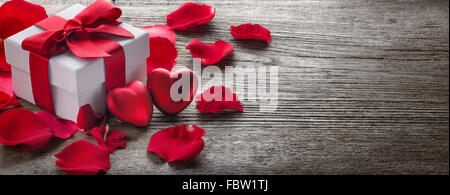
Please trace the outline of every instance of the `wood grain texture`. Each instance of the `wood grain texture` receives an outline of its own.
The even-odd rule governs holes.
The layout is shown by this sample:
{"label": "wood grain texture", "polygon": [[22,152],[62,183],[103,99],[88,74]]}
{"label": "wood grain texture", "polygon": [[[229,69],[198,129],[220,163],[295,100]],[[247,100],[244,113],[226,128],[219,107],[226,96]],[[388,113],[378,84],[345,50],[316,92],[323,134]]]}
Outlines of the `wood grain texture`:
{"label": "wood grain texture", "polygon": [[[146,128],[138,128],[125,124],[114,118],[107,121],[112,128],[121,130],[127,134],[128,147],[111,154],[111,168],[108,174],[449,174],[449,2],[445,0],[424,1],[420,0],[394,1],[390,0],[278,1],[249,0],[244,1],[220,0],[214,1],[200,1],[216,8],[216,16],[210,23],[186,32],[177,32],[178,66],[192,67],[192,57],[184,47],[195,37],[209,43],[222,38],[235,46],[235,52],[222,63],[234,66],[279,66],[279,104],[276,112],[264,113],[259,111],[260,101],[244,101],[245,112],[241,113],[225,112],[214,114],[200,114],[193,103],[176,117],[168,117],[156,110],[150,126]],[[207,131],[205,149],[193,161],[169,164],[154,154],[145,153],[150,136],[160,129],[184,123],[196,124]],[[46,148],[37,150],[21,147],[0,147],[0,174],[66,174],[54,166],[52,156],[71,143],[80,139],[90,139],[80,133],[66,141],[53,140]],[[165,23],[165,16],[182,5],[185,1],[151,0],[118,0],[114,3],[123,10],[122,21],[140,27]],[[228,30],[229,26],[249,22],[257,23],[270,28],[274,41],[268,45],[257,41],[239,41],[232,38]],[[43,5],[51,15],[75,3],[87,5],[92,1],[62,0],[41,0],[36,2]],[[22,101],[25,109],[39,110],[29,103]]]}

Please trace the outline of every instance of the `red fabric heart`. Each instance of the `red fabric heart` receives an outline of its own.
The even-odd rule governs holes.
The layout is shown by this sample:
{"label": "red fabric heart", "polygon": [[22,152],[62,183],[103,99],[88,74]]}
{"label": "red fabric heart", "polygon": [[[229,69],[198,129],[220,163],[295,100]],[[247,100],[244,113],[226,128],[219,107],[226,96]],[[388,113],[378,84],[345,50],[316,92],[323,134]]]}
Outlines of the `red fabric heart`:
{"label": "red fabric heart", "polygon": [[21,104],[16,98],[13,94],[13,96],[11,96],[6,93],[2,91],[0,91],[0,110],[7,107],[12,106],[17,106]]}
{"label": "red fabric heart", "polygon": [[148,125],[152,117],[153,111],[153,105],[151,97],[149,92],[146,87],[142,82],[138,81],[132,81],[124,88],[116,88],[110,91],[107,96],[107,105],[112,114],[113,114],[118,118],[123,121],[137,126],[143,127]]}
{"label": "red fabric heart", "polygon": [[4,39],[25,29],[39,21],[43,19],[48,18],[44,8],[39,5],[34,4],[21,0],[12,0],[4,3],[0,8],[0,67],[0,71],[10,71],[10,65],[6,64],[3,42]]}
{"label": "red fabric heart", "polygon": [[184,30],[203,24],[207,23],[213,19],[215,15],[215,9],[210,6],[206,5],[202,5],[195,3],[189,2],[184,4],[179,8],[173,12],[166,16],[167,21],[167,25],[176,30]]}
{"label": "red fabric heart", "polygon": [[121,139],[125,137],[125,133],[115,130],[109,130],[109,128],[107,125],[106,127],[102,125],[102,126],[92,129],[91,133],[93,138],[96,140],[98,145],[107,147],[109,149],[110,153],[114,152],[116,149],[120,148],[124,149],[127,145],[127,141]]}
{"label": "red fabric heart", "polygon": [[98,115],[99,114],[95,113],[90,104],[86,104],[86,105],[80,107],[79,110],[77,117],[77,127],[78,125],[80,131],[86,133],[86,134],[90,134],[91,129],[103,125],[106,121],[106,117]]}
{"label": "red fabric heart", "polygon": [[212,87],[204,91],[199,95],[195,97],[196,103],[196,108],[201,112],[205,113],[209,113],[218,112],[226,109],[230,109],[234,110],[243,111],[243,107],[241,103],[238,99],[236,94],[231,92],[229,88],[222,86],[212,86]]}
{"label": "red fabric heart", "polygon": [[61,118],[44,111],[38,111],[34,114],[44,121],[52,128],[53,136],[62,139],[67,139],[77,132],[78,128],[76,124],[72,121]]}
{"label": "red fabric heart", "polygon": [[238,26],[230,26],[230,32],[233,37],[237,39],[259,39],[264,40],[268,42],[272,42],[271,34],[269,30],[263,27],[258,24],[254,24],[249,23],[245,24],[242,24]]}
{"label": "red fabric heart", "polygon": [[201,60],[201,64],[204,65],[211,65],[216,63],[220,61],[224,57],[230,54],[234,51],[234,46],[222,40],[218,40],[213,44],[206,44],[202,42],[196,38],[194,38],[186,47],[186,49],[190,50],[190,52],[194,58],[200,58]]}
{"label": "red fabric heart", "polygon": [[107,172],[110,167],[110,155],[109,151],[106,147],[102,146],[98,146],[91,143],[85,140],[80,140],[71,144],[65,148],[59,153],[53,156],[58,160],[55,163],[56,166],[70,174],[77,175],[95,175],[100,171]]}
{"label": "red fabric heart", "polygon": [[171,162],[181,160],[188,160],[193,158],[199,154],[202,150],[204,146],[204,141],[202,140],[202,136],[207,135],[205,131],[195,125],[189,125],[185,124],[181,125],[167,128],[159,131],[152,135],[147,150],[149,152],[153,152],[165,159],[166,161]]}
{"label": "red fabric heart", "polygon": [[176,60],[178,53],[175,47],[176,37],[175,33],[169,26],[163,25],[157,25],[153,26],[150,26],[142,28],[145,31],[149,33],[150,45],[150,55],[147,59],[147,75],[151,73],[154,69],[159,68],[163,68],[171,71],[176,62]]}
{"label": "red fabric heart", "polygon": [[53,135],[51,127],[45,122],[33,113],[33,112],[23,109],[13,108],[0,113],[0,141],[3,145],[12,146],[16,145],[23,144],[33,147],[40,147],[46,145],[50,140]]}
{"label": "red fabric heart", "polygon": [[[159,68],[152,71],[149,75],[147,81],[147,85],[152,95],[153,101],[156,107],[162,112],[168,114],[176,114],[180,112],[186,108],[190,104],[194,97],[197,89],[197,79],[192,71],[188,69],[180,70],[172,73],[164,69]],[[178,85],[174,92],[174,95],[180,94],[181,98],[176,99],[172,98],[171,93],[171,86],[176,82],[185,86],[189,86],[189,92],[181,90],[181,94],[180,92],[181,86]]]}
{"label": "red fabric heart", "polygon": [[12,81],[11,72],[0,72],[0,91],[2,91],[10,96],[13,96],[14,94],[13,90]]}

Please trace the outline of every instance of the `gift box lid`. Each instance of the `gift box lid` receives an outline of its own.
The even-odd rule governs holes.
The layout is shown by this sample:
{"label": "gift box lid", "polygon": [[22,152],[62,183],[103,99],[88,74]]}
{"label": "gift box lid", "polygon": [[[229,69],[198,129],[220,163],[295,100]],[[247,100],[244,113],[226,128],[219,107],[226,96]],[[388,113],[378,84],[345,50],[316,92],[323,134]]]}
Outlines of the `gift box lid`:
{"label": "gift box lid", "polygon": [[[72,94],[83,93],[77,90],[79,86],[91,85],[105,82],[105,77],[100,75],[104,75],[104,63],[103,58],[96,58],[92,59],[76,57],[70,50],[68,50],[52,57],[49,62],[49,83]],[[125,53],[126,71],[127,82],[129,82],[128,78],[136,78],[131,74],[136,74],[135,70],[128,66],[142,63],[149,55],[149,44],[148,33],[144,31],[126,24],[122,23],[118,25],[130,32],[136,37],[132,38],[126,38],[114,36],[105,36],[105,37],[117,42],[123,47]],[[21,46],[23,40],[27,37],[46,31],[36,26],[32,26],[4,40],[5,44],[5,53],[7,63],[17,68],[29,73],[29,51],[23,50]],[[86,7],[82,5],[76,4],[56,14],[57,15],[67,20],[73,18]]]}

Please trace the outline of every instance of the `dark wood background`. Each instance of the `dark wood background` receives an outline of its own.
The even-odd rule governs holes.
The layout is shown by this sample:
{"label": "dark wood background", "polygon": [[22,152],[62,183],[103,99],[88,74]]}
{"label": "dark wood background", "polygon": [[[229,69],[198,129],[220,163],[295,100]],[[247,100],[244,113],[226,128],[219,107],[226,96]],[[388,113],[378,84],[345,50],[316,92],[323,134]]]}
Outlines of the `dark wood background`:
{"label": "dark wood background", "polygon": [[[222,38],[235,46],[234,56],[227,57],[223,63],[235,66],[279,66],[279,105],[277,111],[270,113],[259,112],[259,102],[243,101],[244,113],[226,112],[214,114],[200,114],[193,103],[184,111],[175,117],[168,117],[156,110],[150,126],[146,128],[135,128],[114,118],[108,122],[112,128],[121,130],[127,134],[128,147],[111,154],[111,168],[107,174],[449,174],[449,1],[401,0],[272,1],[252,0],[241,1],[227,0],[201,1],[216,8],[216,16],[210,23],[186,32],[177,32],[178,66],[192,67],[191,55],[184,47],[195,37],[209,43]],[[150,136],[160,129],[183,123],[195,124],[207,131],[205,149],[192,161],[168,164],[156,155],[147,153],[146,149]],[[52,156],[71,143],[80,139],[90,139],[80,133],[65,141],[53,140],[47,147],[37,150],[21,147],[10,147],[0,146],[0,174],[66,174],[55,166]],[[118,0],[114,3],[123,10],[122,21],[140,27],[165,23],[165,16],[182,5],[184,1],[172,0]],[[232,38],[228,30],[229,26],[249,22],[258,23],[269,28],[272,32],[273,42],[267,45],[257,41],[239,41]],[[88,5],[92,0],[41,0],[36,2],[44,6],[49,14],[53,14],[75,3]],[[36,107],[22,101],[25,108],[35,111]]]}

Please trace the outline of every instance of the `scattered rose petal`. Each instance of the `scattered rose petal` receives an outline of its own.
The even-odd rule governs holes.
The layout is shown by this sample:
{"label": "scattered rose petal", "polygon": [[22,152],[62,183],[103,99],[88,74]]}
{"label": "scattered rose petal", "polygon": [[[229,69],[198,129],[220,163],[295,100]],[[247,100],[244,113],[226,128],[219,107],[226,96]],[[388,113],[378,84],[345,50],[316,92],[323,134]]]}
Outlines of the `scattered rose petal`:
{"label": "scattered rose petal", "polygon": [[153,69],[159,68],[163,68],[167,70],[171,71],[176,62],[176,60],[178,53],[175,47],[176,37],[175,33],[169,26],[163,25],[156,25],[154,26],[150,26],[142,28],[145,31],[149,33],[150,45],[150,55],[147,59],[147,75],[151,73]]}
{"label": "scattered rose petal", "polygon": [[196,38],[194,38],[186,47],[186,49],[190,50],[191,53],[194,58],[200,58],[201,60],[201,64],[204,65],[209,65],[214,64],[218,62],[224,57],[230,54],[234,51],[234,46],[222,40],[218,40],[213,44],[206,44],[202,42]]}
{"label": "scattered rose petal", "polygon": [[204,146],[204,142],[201,137],[207,133],[202,129],[194,125],[189,125],[185,124],[183,125],[175,126],[164,129],[161,130],[152,135],[147,150],[155,153],[163,158],[169,162],[180,160],[188,160],[193,158],[199,154],[202,150]]}
{"label": "scattered rose petal", "polygon": [[241,103],[238,99],[236,94],[231,92],[229,88],[222,86],[212,86],[212,87],[204,91],[199,95],[195,97],[196,103],[196,108],[201,112],[205,113],[209,113],[218,112],[226,109],[230,109],[234,110],[243,111],[243,107]]}
{"label": "scattered rose petal", "polygon": [[269,30],[257,24],[254,24],[248,23],[246,24],[242,24],[238,26],[230,26],[230,32],[233,37],[237,39],[259,39],[264,40],[268,42],[272,42],[271,34]]}
{"label": "scattered rose petal", "polygon": [[170,41],[174,46],[176,42],[176,35],[175,33],[169,26],[165,25],[154,25],[156,26],[151,26],[143,27],[142,29],[147,32],[149,33],[149,37],[151,38],[160,37],[165,38]]}
{"label": "scattered rose petal", "polygon": [[39,147],[43,146],[48,143],[53,135],[51,128],[47,123],[42,120],[32,112],[24,109],[13,108],[0,113],[0,141],[3,145],[12,146],[16,145],[23,144],[33,147]]}
{"label": "scattered rose petal", "polygon": [[150,38],[150,56],[147,60],[147,75],[151,73],[154,69],[159,68],[163,68],[169,71],[171,71],[174,66],[176,63],[176,59],[178,55],[178,53],[175,47],[168,39],[159,37],[154,37],[156,38]]}
{"label": "scattered rose petal", "polygon": [[0,38],[0,72],[7,72],[11,71],[11,69],[10,65],[6,63],[5,52],[4,48],[4,44],[2,40]]}
{"label": "scattered rose petal", "polygon": [[215,15],[215,9],[210,6],[204,4],[202,5],[195,3],[189,2],[184,4],[179,8],[173,12],[166,16],[167,21],[167,25],[176,30],[184,30],[203,24],[207,23],[213,19]]}
{"label": "scattered rose petal", "polygon": [[12,0],[4,3],[0,8],[0,38],[5,39],[10,36],[28,27],[33,25],[37,22],[48,17],[45,10],[42,6],[34,4],[21,0]]}
{"label": "scattered rose petal", "polygon": [[94,111],[90,105],[91,104],[87,104],[79,108],[79,111],[77,117],[77,124],[81,131],[86,133],[89,134],[92,128],[97,127],[102,125],[106,122],[106,118],[101,116],[94,112]]}
{"label": "scattered rose petal", "polygon": [[16,98],[13,94],[13,96],[11,96],[2,91],[0,91],[0,110],[7,107],[12,106],[17,106],[21,104]]}
{"label": "scattered rose petal", "polygon": [[77,132],[78,128],[75,122],[61,118],[57,116],[55,116],[47,112],[43,111],[38,111],[34,114],[44,121],[52,128],[53,136],[62,139],[67,139]]}
{"label": "scattered rose petal", "polygon": [[0,91],[2,91],[10,96],[12,96],[14,95],[12,83],[11,72],[0,72]]}
{"label": "scattered rose petal", "polygon": [[47,18],[47,15],[44,8],[39,5],[34,4],[21,0],[12,0],[4,3],[0,8],[0,44],[3,46],[0,46],[0,71],[10,71],[10,66],[6,63],[3,44],[3,40],[14,34],[19,32],[41,20]]}
{"label": "scattered rose petal", "polygon": [[126,148],[127,142],[124,140],[120,140],[125,137],[125,133],[115,130],[109,130],[109,128],[107,125],[106,127],[102,125],[102,126],[94,128],[91,131],[92,137],[96,140],[98,145],[104,146],[108,148],[110,153],[114,152],[117,148],[122,148],[122,149]]}
{"label": "scattered rose petal", "polygon": [[56,166],[70,174],[77,175],[95,175],[100,171],[107,172],[110,167],[110,158],[109,151],[106,147],[102,146],[98,146],[89,142],[85,140],[80,140],[71,144],[65,148],[59,153],[54,156],[57,160],[55,163]]}

